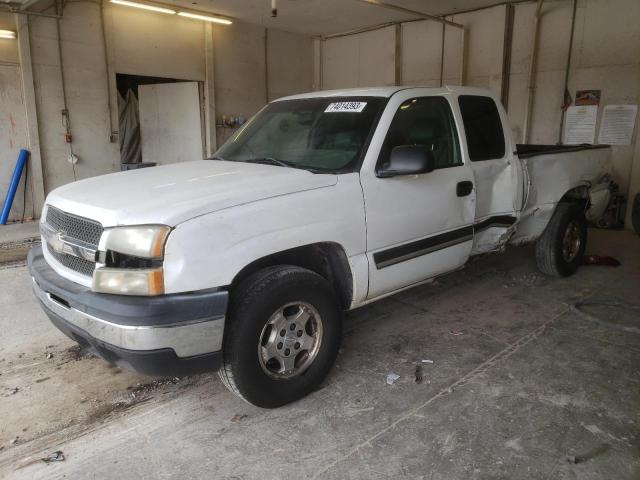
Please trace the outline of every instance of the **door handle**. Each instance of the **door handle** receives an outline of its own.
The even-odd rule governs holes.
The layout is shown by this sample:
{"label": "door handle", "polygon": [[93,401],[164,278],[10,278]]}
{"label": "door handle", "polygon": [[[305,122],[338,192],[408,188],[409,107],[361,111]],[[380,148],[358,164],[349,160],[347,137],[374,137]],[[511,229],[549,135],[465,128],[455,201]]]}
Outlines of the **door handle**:
{"label": "door handle", "polygon": [[470,181],[462,181],[457,184],[456,189],[456,193],[458,197],[464,197],[469,195],[473,190],[473,183]]}

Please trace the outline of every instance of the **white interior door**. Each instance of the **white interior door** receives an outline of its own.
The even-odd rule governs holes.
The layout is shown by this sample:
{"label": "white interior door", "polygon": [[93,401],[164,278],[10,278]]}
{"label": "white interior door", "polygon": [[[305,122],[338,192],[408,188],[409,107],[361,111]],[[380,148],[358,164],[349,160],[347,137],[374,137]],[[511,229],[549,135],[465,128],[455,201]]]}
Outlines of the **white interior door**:
{"label": "white interior door", "polygon": [[155,162],[160,165],[187,161],[202,160],[204,156],[203,151],[199,90],[197,81],[144,85],[139,86],[138,94],[139,98],[140,126],[142,162]]}

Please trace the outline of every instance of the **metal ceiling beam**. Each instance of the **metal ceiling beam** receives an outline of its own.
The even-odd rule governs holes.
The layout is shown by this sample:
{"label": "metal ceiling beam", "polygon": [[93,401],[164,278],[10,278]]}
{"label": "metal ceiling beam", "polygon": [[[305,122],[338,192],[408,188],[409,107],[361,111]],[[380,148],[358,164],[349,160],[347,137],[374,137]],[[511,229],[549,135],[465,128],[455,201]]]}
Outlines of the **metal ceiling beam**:
{"label": "metal ceiling beam", "polygon": [[4,4],[0,3],[0,11],[4,11],[10,13],[23,15],[44,17],[57,19],[62,17],[59,15],[33,11],[24,9],[17,8],[11,4]]}
{"label": "metal ceiling beam", "polygon": [[457,28],[464,29],[463,25],[447,20],[444,18],[409,9],[392,4],[388,3],[378,0],[358,0],[358,1],[372,5],[393,10],[412,15],[425,19],[434,21]]}

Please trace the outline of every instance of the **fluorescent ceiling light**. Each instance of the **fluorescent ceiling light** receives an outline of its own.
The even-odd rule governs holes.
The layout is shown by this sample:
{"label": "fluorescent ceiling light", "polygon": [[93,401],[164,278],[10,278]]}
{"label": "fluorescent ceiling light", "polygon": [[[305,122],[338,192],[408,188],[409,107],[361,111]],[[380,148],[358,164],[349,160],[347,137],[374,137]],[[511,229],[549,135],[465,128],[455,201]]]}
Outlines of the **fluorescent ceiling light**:
{"label": "fluorescent ceiling light", "polygon": [[223,24],[228,25],[232,24],[232,21],[223,18],[204,15],[180,11],[177,15],[181,16],[201,20],[210,22]]}
{"label": "fluorescent ceiling light", "polygon": [[16,34],[14,31],[8,30],[1,30],[0,28],[0,39],[14,39],[16,38]]}
{"label": "fluorescent ceiling light", "polygon": [[110,0],[111,3],[133,7],[157,12],[171,14],[175,14],[176,11],[166,8],[140,3],[130,1],[126,0]]}

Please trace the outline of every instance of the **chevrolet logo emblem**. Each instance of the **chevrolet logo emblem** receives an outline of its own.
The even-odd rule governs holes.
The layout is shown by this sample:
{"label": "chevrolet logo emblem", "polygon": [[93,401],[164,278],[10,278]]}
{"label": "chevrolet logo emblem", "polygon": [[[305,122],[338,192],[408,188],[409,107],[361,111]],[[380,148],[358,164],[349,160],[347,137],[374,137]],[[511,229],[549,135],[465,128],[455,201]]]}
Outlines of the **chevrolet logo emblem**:
{"label": "chevrolet logo emblem", "polygon": [[65,232],[56,230],[51,226],[45,223],[40,223],[40,231],[44,241],[49,249],[59,254],[66,254],[94,262],[96,261],[97,250],[94,246],[73,238],[68,237]]}

